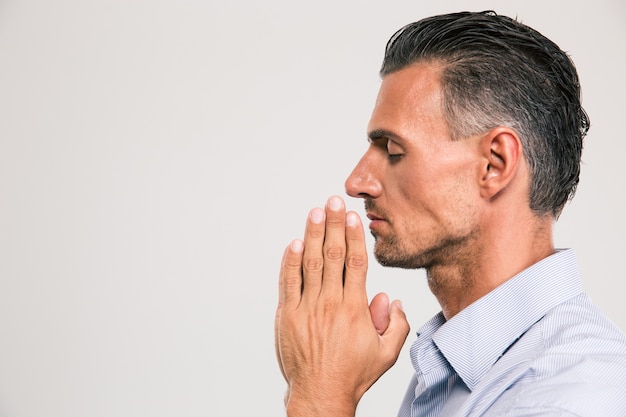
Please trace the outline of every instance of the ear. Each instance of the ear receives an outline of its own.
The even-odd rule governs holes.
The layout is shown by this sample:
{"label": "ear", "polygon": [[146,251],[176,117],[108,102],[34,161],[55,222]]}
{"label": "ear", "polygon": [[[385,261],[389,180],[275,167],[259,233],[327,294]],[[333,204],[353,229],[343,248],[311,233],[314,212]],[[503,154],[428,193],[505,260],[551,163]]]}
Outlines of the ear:
{"label": "ear", "polygon": [[497,127],[484,136],[481,141],[481,150],[485,158],[484,164],[481,168],[481,196],[485,198],[492,198],[508,185],[515,176],[519,165],[523,157],[522,145],[519,137],[513,129],[505,127]]}

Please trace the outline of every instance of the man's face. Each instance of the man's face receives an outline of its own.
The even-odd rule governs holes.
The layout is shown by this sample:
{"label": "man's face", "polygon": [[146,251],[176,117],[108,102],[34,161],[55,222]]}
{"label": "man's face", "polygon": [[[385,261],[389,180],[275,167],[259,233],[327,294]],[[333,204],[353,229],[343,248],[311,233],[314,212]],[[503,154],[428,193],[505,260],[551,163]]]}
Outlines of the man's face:
{"label": "man's face", "polygon": [[452,141],[444,118],[439,79],[440,67],[431,64],[419,63],[389,75],[383,79],[368,129],[370,144],[366,152],[346,181],[346,190],[350,196],[364,198],[371,231],[376,240],[375,254],[380,264],[408,268],[429,267],[447,262],[460,256],[472,256],[468,251],[477,232],[479,195],[478,182],[480,173],[479,142],[476,137]]}

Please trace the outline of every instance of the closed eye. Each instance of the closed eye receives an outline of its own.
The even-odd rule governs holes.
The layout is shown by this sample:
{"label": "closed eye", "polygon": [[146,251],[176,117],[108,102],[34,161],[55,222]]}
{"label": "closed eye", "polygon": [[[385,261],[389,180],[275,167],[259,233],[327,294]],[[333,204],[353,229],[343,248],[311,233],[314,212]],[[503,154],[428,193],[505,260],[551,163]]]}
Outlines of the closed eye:
{"label": "closed eye", "polygon": [[368,137],[370,143],[379,148],[385,151],[390,162],[394,163],[400,160],[405,154],[405,152],[401,145],[393,139],[399,136],[388,130],[382,129],[376,129],[369,132]]}
{"label": "closed eye", "polygon": [[401,146],[400,146],[395,142],[392,140],[387,139],[387,143],[386,146],[388,155],[388,159],[392,162],[396,162],[401,159],[404,155],[404,151]]}

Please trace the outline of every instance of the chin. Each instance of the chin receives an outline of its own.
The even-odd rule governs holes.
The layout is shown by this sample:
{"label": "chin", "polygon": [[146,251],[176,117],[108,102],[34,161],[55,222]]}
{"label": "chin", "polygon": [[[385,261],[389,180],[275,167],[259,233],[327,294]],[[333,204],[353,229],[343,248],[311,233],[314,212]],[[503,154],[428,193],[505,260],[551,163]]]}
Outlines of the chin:
{"label": "chin", "polygon": [[406,269],[419,269],[423,268],[428,269],[438,265],[454,264],[464,260],[471,259],[472,251],[467,249],[471,247],[471,236],[451,237],[434,242],[429,245],[422,242],[422,247],[415,245],[411,247],[405,247],[401,245],[399,240],[394,237],[383,239],[377,238],[374,250],[374,254],[377,261],[384,266],[401,268]]}
{"label": "chin", "polygon": [[385,267],[391,267],[405,269],[417,269],[426,268],[427,265],[412,258],[401,258],[396,256],[392,257],[381,255],[375,254],[376,259],[378,263]]}
{"label": "chin", "polygon": [[418,253],[408,253],[399,248],[398,242],[388,242],[384,243],[378,240],[377,239],[374,251],[374,255],[378,263],[386,267],[393,267],[405,269],[418,269],[427,267],[428,263],[422,254]]}

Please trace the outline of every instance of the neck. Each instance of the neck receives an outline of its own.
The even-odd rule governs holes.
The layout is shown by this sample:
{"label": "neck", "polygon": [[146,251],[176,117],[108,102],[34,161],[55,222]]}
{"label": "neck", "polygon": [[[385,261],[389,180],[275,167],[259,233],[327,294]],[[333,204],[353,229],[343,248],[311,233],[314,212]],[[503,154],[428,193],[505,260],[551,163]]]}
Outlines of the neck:
{"label": "neck", "polygon": [[525,222],[529,227],[520,227],[518,218],[515,224],[498,224],[490,229],[492,233],[485,232],[458,248],[452,256],[447,256],[445,262],[439,262],[427,269],[427,276],[430,289],[439,301],[446,319],[450,318],[515,275],[544,258],[553,254],[555,250],[552,241],[552,219],[533,216],[532,222]]}

